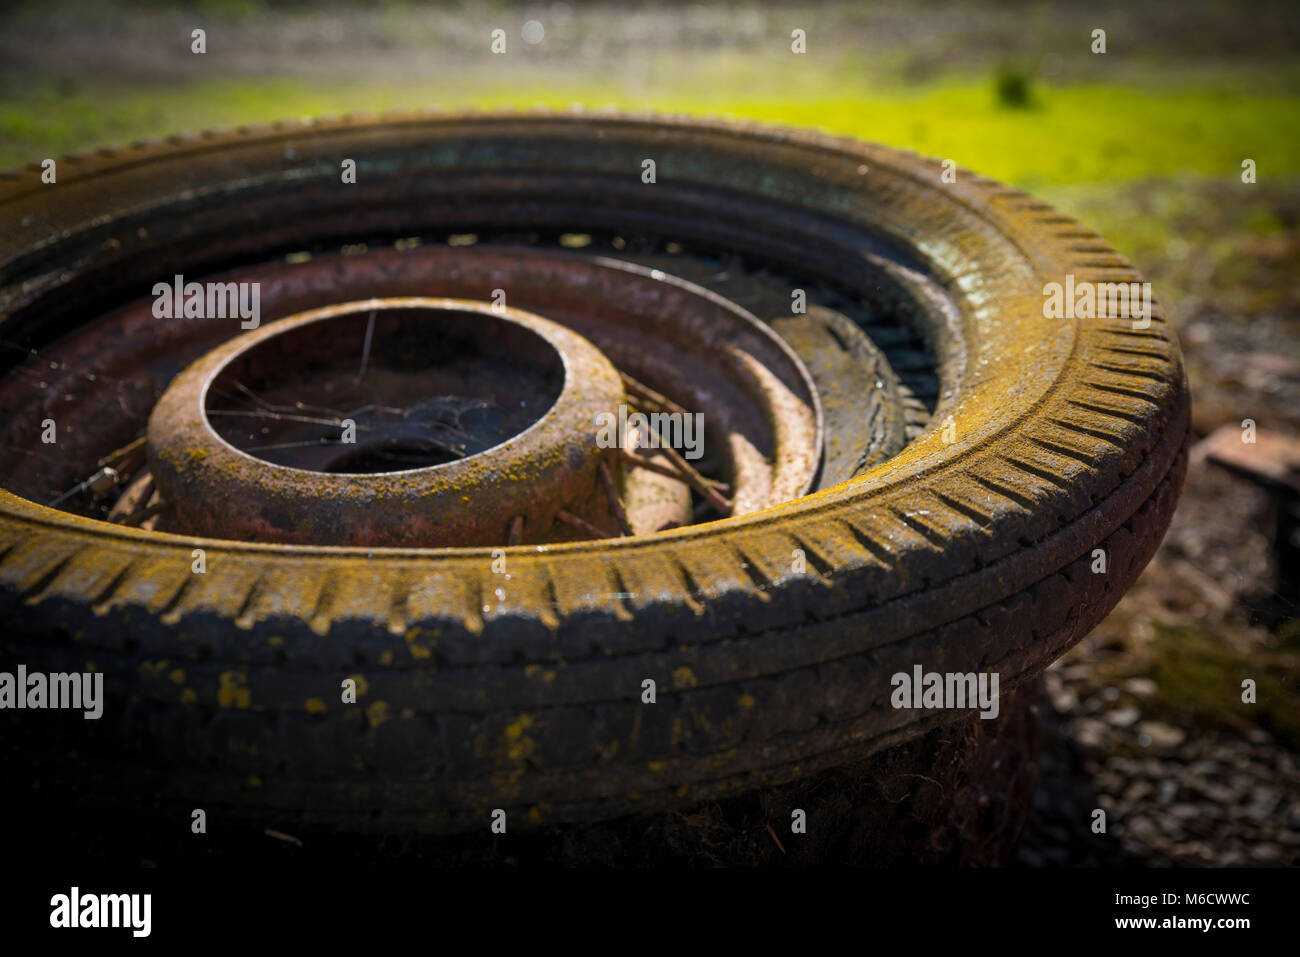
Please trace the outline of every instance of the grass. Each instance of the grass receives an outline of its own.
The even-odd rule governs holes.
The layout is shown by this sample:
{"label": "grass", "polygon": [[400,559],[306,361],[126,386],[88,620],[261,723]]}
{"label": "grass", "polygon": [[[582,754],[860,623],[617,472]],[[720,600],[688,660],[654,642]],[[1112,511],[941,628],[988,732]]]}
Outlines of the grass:
{"label": "grass", "polygon": [[[1300,215],[1300,174],[1283,174],[1250,186],[1231,179],[1186,176],[1115,183],[1044,186],[1033,191],[1043,200],[1079,218],[1137,264],[1148,279],[1157,284],[1157,294],[1166,305],[1214,301],[1225,322],[1241,326],[1244,337],[1253,318],[1267,310],[1281,315],[1300,307],[1300,247],[1295,238]],[[1300,341],[1273,342],[1270,347],[1300,358]]]}
{"label": "grass", "polygon": [[[1232,648],[1228,643],[1191,627],[1156,624],[1152,640],[1100,665],[1096,677],[1099,686],[1120,685],[1125,678],[1142,675],[1155,681],[1157,691],[1151,700],[1138,702],[1146,717],[1159,717],[1171,723],[1239,732],[1261,727],[1294,749],[1300,749],[1300,636],[1286,636],[1276,648],[1253,649],[1248,656]],[[1256,703],[1243,703],[1242,680],[1249,678],[1256,682]]]}
{"label": "grass", "polygon": [[818,127],[915,150],[1028,189],[1058,184],[1125,181],[1195,175],[1239,182],[1242,159],[1254,158],[1261,178],[1300,173],[1300,96],[1281,93],[1249,97],[1215,88],[1183,88],[1140,91],[1117,85],[1036,86],[1014,107],[1000,102],[994,79],[950,78],[914,88],[856,90],[853,83],[831,84],[832,71],[804,76],[783,93],[769,82],[751,84],[711,77],[716,63],[704,77],[646,76],[652,95],[623,86],[608,90],[568,83],[553,83],[521,96],[518,82],[471,85],[473,96],[439,84],[363,85],[300,79],[207,79],[184,83],[96,83],[93,87],[49,81],[0,88],[0,169],[78,150],[180,131],[319,115],[443,106],[606,106],[743,117],[766,122]]}
{"label": "grass", "polygon": [[[1003,63],[982,74],[947,74],[913,86],[883,77],[877,64],[853,52],[826,55],[802,70],[788,70],[789,60],[722,50],[687,61],[655,54],[610,68],[602,86],[586,64],[506,63],[498,75],[471,63],[442,69],[431,79],[354,81],[312,76],[89,80],[48,77],[0,78],[0,170],[82,150],[183,131],[315,116],[421,108],[606,106],[745,118],[762,122],[821,128],[956,161],[960,172],[975,171],[1026,189],[1083,220],[1160,282],[1165,303],[1206,294],[1205,284],[1238,290],[1232,306],[1250,311],[1256,300],[1292,300],[1295,288],[1292,255],[1272,265],[1239,255],[1252,238],[1292,230],[1300,178],[1300,72],[1279,66],[1246,82],[1210,73],[1173,83],[1175,72],[1155,70],[1142,84],[1098,83],[1050,85],[1016,62]],[[1242,160],[1255,159],[1258,184],[1241,184]]]}

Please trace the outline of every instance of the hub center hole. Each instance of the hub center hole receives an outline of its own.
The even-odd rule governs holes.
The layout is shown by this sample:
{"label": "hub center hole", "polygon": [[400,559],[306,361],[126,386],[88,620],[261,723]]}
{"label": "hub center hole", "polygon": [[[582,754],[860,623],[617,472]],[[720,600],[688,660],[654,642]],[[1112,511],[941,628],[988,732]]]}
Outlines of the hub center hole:
{"label": "hub center hole", "polygon": [[549,342],[525,327],[486,313],[401,305],[401,300],[379,300],[291,327],[259,341],[230,361],[213,380],[205,399],[205,414],[218,436],[241,451],[273,464],[312,471],[348,474],[376,474],[447,464],[487,451],[531,426],[556,402],[564,385],[564,360]]}

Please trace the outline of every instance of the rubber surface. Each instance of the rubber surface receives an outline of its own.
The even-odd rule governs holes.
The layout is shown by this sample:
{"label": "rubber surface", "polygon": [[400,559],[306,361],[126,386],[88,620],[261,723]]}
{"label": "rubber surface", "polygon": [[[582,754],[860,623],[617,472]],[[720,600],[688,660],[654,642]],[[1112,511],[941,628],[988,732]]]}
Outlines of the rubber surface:
{"label": "rubber surface", "polygon": [[[95,729],[114,760],[79,767],[85,786],[202,795],[207,807],[274,809],[335,828],[450,831],[483,826],[494,807],[531,822],[591,819],[670,806],[793,780],[921,734],[955,713],[890,708],[892,673],[997,670],[1004,689],[1038,672],[1105,616],[1151,556],[1171,517],[1183,471],[1189,404],[1176,340],[1157,305],[1147,330],[1126,319],[1045,319],[1045,283],[1137,281],[1133,269],[1092,233],[1024,194],[968,173],[945,185],[938,163],[868,144],[798,131],[633,116],[417,116],[286,125],[150,144],[61,163],[58,187],[41,186],[37,167],[0,177],[0,332],[19,341],[73,327],[91,306],[142,296],[156,278],[200,273],[352,230],[402,230],[519,215],[590,229],[613,224],[695,223],[699,236],[802,264],[852,290],[894,298],[929,335],[945,385],[931,427],[901,452],[840,484],[779,508],[639,539],[506,550],[506,573],[495,573],[490,550],[286,549],[152,534],[67,515],[0,492],[0,608],[7,622],[6,657],[46,670],[103,671],[110,707]],[[789,230],[730,236],[717,210],[748,203]],[[520,169],[546,169],[561,204],[534,207]],[[356,192],[337,186],[341,158],[359,160]],[[356,676],[358,704],[340,703],[340,682]],[[640,182],[645,156],[657,159],[658,183]],[[191,573],[193,548],[206,550],[206,574]],[[1107,551],[1107,572],[1092,573],[1095,548]],[[656,682],[657,703],[641,703],[645,680]],[[943,290],[947,301],[924,301],[924,285]]]}

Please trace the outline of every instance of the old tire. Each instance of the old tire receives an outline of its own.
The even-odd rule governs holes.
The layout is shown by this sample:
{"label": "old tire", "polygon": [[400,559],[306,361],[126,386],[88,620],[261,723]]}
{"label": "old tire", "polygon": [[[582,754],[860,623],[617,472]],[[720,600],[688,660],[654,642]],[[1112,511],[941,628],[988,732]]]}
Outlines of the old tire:
{"label": "old tire", "polygon": [[[0,585],[8,658],[48,671],[103,671],[110,698],[103,720],[75,727],[80,758],[68,764],[47,745],[57,733],[28,714],[33,736],[10,738],[32,781],[68,780],[110,802],[156,793],[180,804],[201,793],[205,807],[351,830],[453,831],[482,827],[495,807],[524,822],[586,820],[673,806],[791,781],[914,737],[954,717],[953,712],[892,709],[890,675],[912,669],[999,672],[1004,689],[1035,675],[1104,617],[1150,558],[1169,521],[1182,479],[1189,404],[1175,336],[1157,306],[1147,329],[1124,319],[1045,319],[1044,284],[1135,281],[1134,270],[1095,235],[1027,195],[969,173],[943,184],[938,163],[878,146],[807,132],[708,122],[604,115],[418,115],[281,125],[151,143],[60,162],[57,188],[29,169],[0,178],[0,311],[7,340],[44,341],[179,270],[193,276],[349,233],[397,234],[488,221],[595,229],[633,223],[768,257],[893,305],[926,331],[945,387],[929,429],[897,455],[831,488],[756,514],[634,539],[508,550],[505,587],[487,549],[425,550],[294,549],[148,533],[78,517],[0,492]],[[339,188],[339,161],[357,159],[358,184]],[[358,704],[340,702],[340,681],[358,677]],[[206,550],[206,575],[191,573],[193,548]],[[643,159],[656,159],[657,183],[642,183]],[[644,681],[656,682],[657,703],[642,703]]]}

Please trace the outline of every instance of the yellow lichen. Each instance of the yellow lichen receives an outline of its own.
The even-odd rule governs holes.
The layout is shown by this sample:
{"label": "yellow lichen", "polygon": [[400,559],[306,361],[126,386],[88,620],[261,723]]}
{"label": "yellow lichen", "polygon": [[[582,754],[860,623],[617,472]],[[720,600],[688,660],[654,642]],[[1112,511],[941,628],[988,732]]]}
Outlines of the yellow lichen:
{"label": "yellow lichen", "polygon": [[389,712],[390,708],[388,702],[376,701],[367,706],[366,711],[366,716],[369,723],[372,728],[377,727],[391,718]]}
{"label": "yellow lichen", "polygon": [[532,739],[526,736],[525,731],[534,723],[529,715],[520,715],[518,719],[507,726],[505,734],[507,742],[506,747],[507,758],[515,762],[521,762],[531,757],[535,749],[535,744]]}
{"label": "yellow lichen", "polygon": [[245,685],[246,677],[242,672],[226,671],[220,675],[217,697],[218,703],[221,707],[243,709],[249,708],[251,704],[251,692]]}

